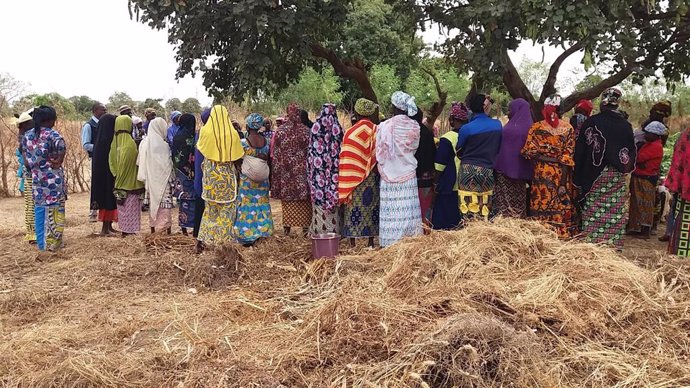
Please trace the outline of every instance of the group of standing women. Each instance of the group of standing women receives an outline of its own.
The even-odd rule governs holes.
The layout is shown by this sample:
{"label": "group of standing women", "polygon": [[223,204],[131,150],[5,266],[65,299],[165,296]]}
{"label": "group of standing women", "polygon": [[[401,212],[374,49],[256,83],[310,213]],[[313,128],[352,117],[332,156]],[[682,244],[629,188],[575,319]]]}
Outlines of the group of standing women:
{"label": "group of standing women", "polygon": [[[465,103],[452,103],[448,120],[452,129],[434,143],[433,132],[424,125],[423,116],[411,96],[399,90],[391,96],[392,116],[379,124],[379,106],[367,98],[356,101],[351,127],[343,130],[334,105],[325,103],[315,123],[295,104],[290,104],[276,131],[266,137],[266,120],[256,112],[246,118],[246,136],[231,120],[225,107],[218,105],[201,113],[203,125],[197,135],[194,115],[181,115],[172,134],[163,118],[151,119],[146,136],[139,146],[133,141],[131,116],[102,116],[93,152],[92,208],[98,209],[104,235],[112,233],[115,221],[124,235],[140,232],[141,202],[145,191],[150,198],[150,228],[171,232],[173,197],[180,203],[179,224],[184,233],[191,228],[201,250],[205,244],[219,245],[233,240],[248,246],[274,232],[269,196],[281,200],[285,234],[298,227],[311,234],[338,233],[349,239],[366,238],[371,246],[377,236],[381,246],[389,246],[404,237],[422,234],[424,225],[436,229],[456,229],[469,220],[501,216],[536,219],[552,226],[562,238],[583,236],[587,241],[621,247],[623,233],[647,233],[653,220],[655,183],[658,179],[666,129],[662,118],[649,117],[636,143],[632,127],[619,107],[621,91],[610,87],[601,96],[600,113],[592,116],[592,102],[580,101],[570,122],[561,118],[561,97],[555,94],[544,101],[541,121],[534,122],[530,104],[521,98],[510,102],[507,126],[489,116],[494,100],[480,93]],[[55,111],[48,106],[34,109],[31,128],[26,120],[20,124],[22,157],[32,177],[35,222],[31,236],[42,249],[55,249],[63,243],[65,187],[61,164],[65,154],[65,142],[54,129]],[[683,217],[690,212],[690,178],[683,167],[689,162],[690,134],[682,133],[666,185],[677,195],[675,210],[680,217],[671,242],[671,252],[688,255],[687,225]]]}

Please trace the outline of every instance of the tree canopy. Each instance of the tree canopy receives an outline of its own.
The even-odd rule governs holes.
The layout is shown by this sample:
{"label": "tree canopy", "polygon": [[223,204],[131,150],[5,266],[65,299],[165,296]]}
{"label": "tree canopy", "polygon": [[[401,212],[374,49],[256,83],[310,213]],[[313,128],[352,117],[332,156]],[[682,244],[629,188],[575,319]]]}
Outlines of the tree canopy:
{"label": "tree canopy", "polygon": [[[560,67],[567,58],[577,52],[584,52],[584,67],[602,63],[609,68],[603,79],[587,88],[576,91],[564,99],[562,110],[569,110],[581,99],[596,98],[605,88],[616,85],[631,75],[637,80],[654,75],[658,68],[667,81],[678,81],[690,73],[690,14],[687,3],[683,0],[660,2],[650,0],[590,1],[585,3],[573,1],[555,1],[509,0],[498,2],[481,2],[471,1],[451,2],[444,0],[400,0],[395,3],[416,9],[420,24],[424,27],[430,20],[453,33],[437,47],[447,57],[460,67],[474,74],[474,88],[488,90],[496,80],[500,80],[513,98],[521,97],[531,101],[537,113],[544,99],[556,91],[555,85]],[[518,73],[508,54],[524,40],[561,48],[562,52],[550,67],[540,95],[533,95]]]}
{"label": "tree canopy", "polygon": [[191,98],[192,97],[185,99],[185,100],[181,105],[181,111],[185,113],[190,113],[197,114],[201,113],[202,108],[200,102],[195,98]]}
{"label": "tree canopy", "polygon": [[242,100],[247,94],[270,93],[286,88],[291,82],[298,80],[304,68],[317,64],[317,59],[326,60],[338,76],[355,81],[365,98],[377,99],[368,77],[368,71],[374,63],[393,63],[404,72],[423,45],[415,36],[416,21],[412,14],[400,15],[382,0],[352,0],[336,1],[284,0],[280,1],[248,0],[240,2],[202,2],[130,0],[130,11],[141,21],[156,29],[168,28],[169,42],[175,46],[178,64],[177,77],[200,71],[204,72],[204,84],[214,96],[230,95],[236,100]]}
{"label": "tree canopy", "polygon": [[182,103],[180,99],[176,98],[171,98],[165,102],[165,107],[168,112],[176,111],[180,111],[182,108]]}

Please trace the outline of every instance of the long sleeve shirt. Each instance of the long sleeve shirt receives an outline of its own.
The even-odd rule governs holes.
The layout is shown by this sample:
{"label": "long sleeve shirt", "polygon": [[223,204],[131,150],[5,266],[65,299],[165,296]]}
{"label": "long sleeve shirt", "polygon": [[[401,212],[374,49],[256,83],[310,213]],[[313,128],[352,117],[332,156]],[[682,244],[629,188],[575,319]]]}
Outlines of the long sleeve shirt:
{"label": "long sleeve shirt", "polygon": [[[91,126],[89,122],[84,124],[81,133],[81,141],[83,149],[88,152],[93,152],[93,147],[94,147],[93,143],[95,139],[92,139],[92,135]],[[90,117],[94,122],[98,123],[100,121],[94,116]]]}

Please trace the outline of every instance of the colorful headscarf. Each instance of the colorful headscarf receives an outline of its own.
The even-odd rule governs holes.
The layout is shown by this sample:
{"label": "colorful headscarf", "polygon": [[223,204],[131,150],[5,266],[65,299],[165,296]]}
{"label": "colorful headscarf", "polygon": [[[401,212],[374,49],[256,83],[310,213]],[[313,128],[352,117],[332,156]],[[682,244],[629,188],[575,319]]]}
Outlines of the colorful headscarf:
{"label": "colorful headscarf", "polygon": [[243,157],[244,153],[238,133],[231,123],[227,109],[221,105],[217,105],[212,108],[209,120],[200,130],[197,148],[207,159],[217,162],[223,163],[236,161]]}
{"label": "colorful headscarf", "polygon": [[559,125],[559,115],[558,110],[561,104],[562,97],[556,94],[549,97],[544,101],[544,105],[542,111],[545,121],[550,125],[555,128]]}
{"label": "colorful headscarf", "polygon": [[666,127],[663,123],[657,121],[653,121],[647,125],[643,130],[645,132],[653,134],[660,136],[664,136],[667,132],[667,128]]}
{"label": "colorful headscarf", "polygon": [[666,100],[665,101],[661,101],[654,104],[652,108],[650,113],[654,113],[664,118],[671,116],[672,112],[672,104],[670,101]]}
{"label": "colorful headscarf", "polygon": [[464,102],[452,102],[450,112],[450,118],[461,121],[467,121],[469,116],[469,110]]}
{"label": "colorful headscarf", "polygon": [[257,113],[253,113],[248,116],[245,119],[247,127],[253,130],[254,130],[258,131],[263,125],[264,121],[264,117]]}
{"label": "colorful headscarf", "polygon": [[367,117],[373,115],[378,107],[378,105],[372,101],[364,98],[361,98],[356,101],[354,109],[356,113],[362,116]]}
{"label": "colorful headscarf", "polygon": [[619,104],[622,96],[622,92],[618,89],[612,87],[607,89],[602,93],[601,98],[601,104],[604,106],[612,106],[617,107]]}
{"label": "colorful headscarf", "polygon": [[391,97],[391,101],[394,106],[399,109],[407,113],[407,115],[411,117],[416,115],[418,109],[415,102],[415,98],[406,93],[402,91],[395,91]]}
{"label": "colorful headscarf", "polygon": [[327,211],[333,210],[338,204],[339,157],[343,136],[343,131],[338,121],[335,104],[324,104],[321,113],[312,127],[308,158],[309,180],[311,191],[312,204],[322,208]]}
{"label": "colorful headscarf", "polygon": [[115,178],[114,191],[129,191],[142,189],[145,185],[137,180],[137,174],[138,170],[137,166],[138,148],[131,135],[132,127],[132,119],[127,115],[119,115],[115,121],[115,135],[113,138],[109,154],[109,164],[111,172]]}
{"label": "colorful headscarf", "polygon": [[339,176],[338,192],[339,202],[344,203],[348,202],[353,192],[369,175],[376,164],[375,146],[376,130],[376,125],[367,118],[363,118],[355,123],[352,127],[346,130],[345,133],[340,153]]}
{"label": "colorful headscarf", "polygon": [[590,116],[593,109],[594,108],[592,102],[589,100],[583,100],[585,99],[581,100],[576,104],[575,109],[577,111],[579,110],[583,112],[586,116]]}
{"label": "colorful headscarf", "polygon": [[270,181],[271,187],[271,196],[284,201],[301,201],[309,199],[309,188],[307,163],[311,129],[306,127],[302,122],[301,111],[296,103],[288,104],[286,122],[277,129],[272,142],[272,166],[273,174]]}
{"label": "colorful headscarf", "polygon": [[173,122],[173,124],[175,120],[183,114],[179,111],[173,111],[172,113],[171,111],[170,118],[171,122]]}

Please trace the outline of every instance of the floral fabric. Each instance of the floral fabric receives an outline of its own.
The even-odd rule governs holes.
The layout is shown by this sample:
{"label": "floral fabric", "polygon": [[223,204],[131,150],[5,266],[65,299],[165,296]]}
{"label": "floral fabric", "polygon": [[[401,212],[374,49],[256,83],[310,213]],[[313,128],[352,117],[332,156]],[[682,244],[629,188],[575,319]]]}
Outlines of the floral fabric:
{"label": "floral fabric", "polygon": [[33,187],[33,195],[35,206],[48,206],[60,203],[65,199],[65,181],[63,168],[52,165],[51,160],[60,159],[66,154],[66,145],[64,140],[58,132],[51,128],[42,128],[38,134],[33,130],[27,131],[23,139],[23,148],[25,152],[26,161],[31,171]]}
{"label": "floral fabric", "polygon": [[529,216],[534,219],[546,222],[556,228],[560,237],[566,238],[571,237],[576,233],[576,219],[574,195],[575,191],[572,179],[573,155],[575,144],[574,132],[569,123],[560,119],[558,125],[555,129],[545,121],[535,123],[529,131],[527,141],[522,151],[522,156],[535,162],[535,167],[531,190]]}
{"label": "floral fabric", "polygon": [[311,136],[308,156],[309,178],[312,202],[315,207],[321,207],[329,211],[335,208],[338,203],[339,157],[343,135],[343,131],[337,119],[335,105],[325,104],[320,115],[311,130]]}
{"label": "floral fabric", "polygon": [[308,200],[310,196],[309,191],[307,161],[310,144],[310,129],[301,123],[299,107],[292,103],[288,108],[287,122],[279,128],[273,136],[272,153],[271,195],[275,198],[290,202]]}

